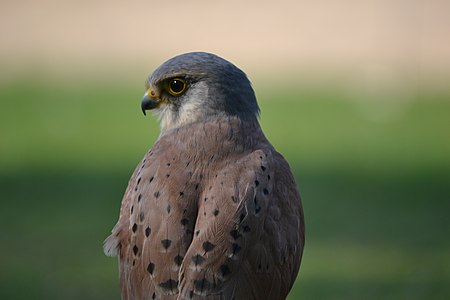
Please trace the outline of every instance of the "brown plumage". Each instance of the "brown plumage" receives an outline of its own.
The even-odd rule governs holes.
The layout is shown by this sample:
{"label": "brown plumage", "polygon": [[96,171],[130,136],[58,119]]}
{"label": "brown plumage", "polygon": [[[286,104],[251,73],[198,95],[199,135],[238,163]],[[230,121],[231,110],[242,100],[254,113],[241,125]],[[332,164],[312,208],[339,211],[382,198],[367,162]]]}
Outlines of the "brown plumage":
{"label": "brown plumage", "polygon": [[[119,257],[122,299],[285,299],[294,282],[299,269],[304,243],[304,223],[302,207],[294,179],[286,161],[269,143],[255,118],[245,118],[235,114],[208,114],[207,118],[197,121],[163,127],[163,132],[152,148],[137,167],[130,180],[122,204],[119,220],[105,243],[105,254]],[[158,95],[164,93],[153,86]]]}

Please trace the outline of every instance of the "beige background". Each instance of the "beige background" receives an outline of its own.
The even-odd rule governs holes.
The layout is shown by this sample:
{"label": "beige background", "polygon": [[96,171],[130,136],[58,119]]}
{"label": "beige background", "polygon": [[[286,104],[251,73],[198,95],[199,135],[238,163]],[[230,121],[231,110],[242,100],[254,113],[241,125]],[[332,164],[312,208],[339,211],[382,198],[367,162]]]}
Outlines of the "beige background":
{"label": "beige background", "polygon": [[1,2],[0,17],[0,62],[3,66],[2,77],[22,76],[34,68],[47,73],[78,69],[91,72],[109,69],[136,70],[148,72],[163,60],[179,53],[196,50],[214,52],[236,63],[254,77],[271,72],[278,78],[287,72],[305,75],[309,78],[327,78],[331,80],[380,77],[422,82],[432,78],[434,83],[446,84],[450,68],[450,0],[404,0],[278,1],[208,1],[204,0],[180,1],[106,1],[102,0],[84,1],[29,0],[25,1],[10,0]]}

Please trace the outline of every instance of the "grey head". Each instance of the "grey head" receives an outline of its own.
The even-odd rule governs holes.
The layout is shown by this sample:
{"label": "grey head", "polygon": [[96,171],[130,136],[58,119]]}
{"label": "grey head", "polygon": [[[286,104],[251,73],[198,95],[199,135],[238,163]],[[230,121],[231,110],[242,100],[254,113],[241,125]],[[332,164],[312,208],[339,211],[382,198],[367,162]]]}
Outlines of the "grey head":
{"label": "grey head", "polygon": [[202,52],[191,52],[171,58],[156,69],[149,77],[147,81],[147,90],[141,103],[144,114],[146,110],[154,110],[160,117],[162,132],[189,124],[223,116],[235,116],[241,119],[256,122],[259,114],[259,109],[253,89],[245,73],[231,63],[213,54]]}

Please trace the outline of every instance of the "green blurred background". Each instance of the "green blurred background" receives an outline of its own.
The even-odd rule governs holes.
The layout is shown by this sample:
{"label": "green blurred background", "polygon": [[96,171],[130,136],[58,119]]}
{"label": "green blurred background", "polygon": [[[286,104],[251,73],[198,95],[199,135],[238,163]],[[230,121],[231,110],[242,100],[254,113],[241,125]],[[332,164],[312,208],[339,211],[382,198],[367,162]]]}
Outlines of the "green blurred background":
{"label": "green blurred background", "polygon": [[[449,21],[445,1],[413,1],[405,8],[403,1],[389,1],[333,4],[285,1],[270,4],[263,2],[213,4],[206,2],[155,4],[139,1],[128,4],[100,1],[85,3],[46,1],[5,1],[1,12],[0,87],[0,299],[119,299],[117,260],[103,256],[101,244],[117,220],[122,195],[132,171],[159,134],[156,118],[143,116],[139,109],[145,77],[164,60],[178,53],[195,50],[211,51],[231,60],[246,71],[254,85],[262,112],[261,125],[274,145],[290,162],[302,195],[307,227],[307,241],[300,274],[288,299],[447,299],[450,294],[450,147],[449,29],[442,29]],[[229,25],[230,16],[239,20]]]}

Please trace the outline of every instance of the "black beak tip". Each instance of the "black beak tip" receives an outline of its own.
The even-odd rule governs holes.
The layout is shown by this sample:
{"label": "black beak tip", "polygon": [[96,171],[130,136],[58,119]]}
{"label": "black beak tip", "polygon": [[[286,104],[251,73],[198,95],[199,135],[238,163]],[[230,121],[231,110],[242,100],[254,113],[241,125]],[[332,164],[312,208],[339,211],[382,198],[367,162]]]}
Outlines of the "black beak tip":
{"label": "black beak tip", "polygon": [[148,105],[150,101],[151,100],[147,97],[144,97],[142,100],[141,104],[141,108],[144,115],[145,117],[146,115],[146,110],[148,109]]}

